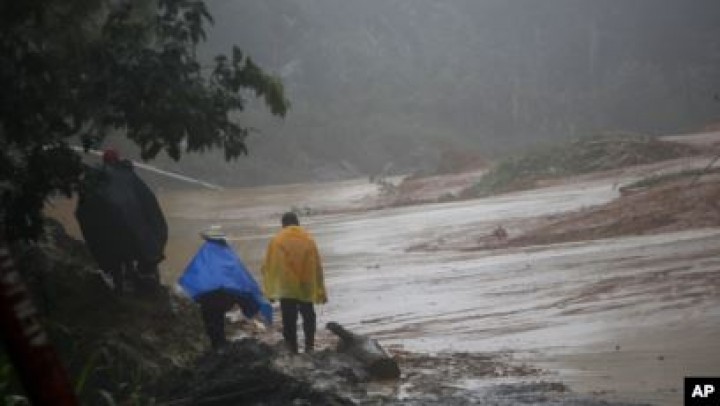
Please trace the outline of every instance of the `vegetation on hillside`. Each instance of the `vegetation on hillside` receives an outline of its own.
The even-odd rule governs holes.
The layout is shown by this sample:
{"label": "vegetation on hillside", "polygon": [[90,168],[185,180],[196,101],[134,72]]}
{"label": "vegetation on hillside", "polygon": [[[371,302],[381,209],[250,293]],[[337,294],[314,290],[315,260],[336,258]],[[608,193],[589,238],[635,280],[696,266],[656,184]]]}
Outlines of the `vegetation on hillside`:
{"label": "vegetation on hillside", "polygon": [[[188,365],[207,347],[198,311],[191,302],[164,293],[117,296],[103,280],[83,243],[69,237],[59,223],[47,221],[45,230],[38,244],[16,243],[13,247],[14,255],[39,309],[42,320],[60,357],[83,404],[95,405],[112,404],[149,404],[147,391],[161,376],[171,370]],[[0,404],[23,398],[23,391],[16,379],[6,354],[0,348]]]}
{"label": "vegetation on hillside", "polygon": [[696,149],[686,145],[663,141],[651,136],[632,134],[606,134],[581,138],[537,148],[522,154],[512,156],[501,161],[486,174],[474,185],[463,192],[462,196],[485,196],[530,188],[534,186],[538,180],[557,178],[661,161],[701,153]]}

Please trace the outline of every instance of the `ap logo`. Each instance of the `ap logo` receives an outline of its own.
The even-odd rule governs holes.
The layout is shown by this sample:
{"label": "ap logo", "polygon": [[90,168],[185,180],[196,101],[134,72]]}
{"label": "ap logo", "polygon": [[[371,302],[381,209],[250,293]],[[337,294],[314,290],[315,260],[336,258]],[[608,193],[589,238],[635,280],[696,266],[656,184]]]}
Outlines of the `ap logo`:
{"label": "ap logo", "polygon": [[716,406],[720,405],[720,382],[720,378],[716,377],[685,377],[684,400],[686,406],[699,406],[712,405]]}
{"label": "ap logo", "polygon": [[695,385],[695,386],[691,395],[692,398],[698,397],[705,398],[709,397],[711,394],[715,392],[715,390],[714,385],[707,384],[705,385]]}

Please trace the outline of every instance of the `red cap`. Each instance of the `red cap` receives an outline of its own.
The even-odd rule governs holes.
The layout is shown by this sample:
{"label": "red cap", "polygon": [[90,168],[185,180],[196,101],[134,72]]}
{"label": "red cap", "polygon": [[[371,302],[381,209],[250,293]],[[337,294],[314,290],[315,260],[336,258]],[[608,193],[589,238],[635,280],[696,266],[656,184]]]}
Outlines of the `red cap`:
{"label": "red cap", "polygon": [[104,163],[117,163],[119,160],[119,154],[116,149],[112,148],[108,148],[103,151],[102,158]]}

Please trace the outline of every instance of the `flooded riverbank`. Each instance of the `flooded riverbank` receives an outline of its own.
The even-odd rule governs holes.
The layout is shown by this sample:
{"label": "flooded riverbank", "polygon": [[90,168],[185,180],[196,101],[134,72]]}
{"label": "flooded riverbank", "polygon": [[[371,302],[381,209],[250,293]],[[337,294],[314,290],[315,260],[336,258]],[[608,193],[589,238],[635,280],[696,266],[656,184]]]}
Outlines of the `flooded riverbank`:
{"label": "flooded riverbank", "polygon": [[[218,191],[170,191],[159,195],[170,225],[170,240],[162,268],[164,281],[172,285],[201,242],[197,233],[210,224],[222,224],[231,236],[233,245],[253,272],[258,272],[268,238],[279,229],[279,215],[293,206],[324,214],[301,217],[301,222],[316,236],[324,259],[330,302],[319,310],[319,325],[334,319],[360,333],[371,335],[390,347],[424,353],[469,353],[506,354],[515,360],[545,370],[550,380],[564,382],[574,391],[624,401],[675,404],[680,403],[684,375],[720,375],[720,258],[720,229],[700,229],[673,233],[531,247],[473,251],[459,249],[411,250],[415,246],[445,238],[466,239],[491,232],[498,224],[510,224],[509,232],[539,216],[551,216],[609,202],[618,196],[616,180],[598,179],[484,199],[363,211],[368,196],[376,192],[375,187],[363,180],[322,184],[279,186]],[[493,378],[467,379],[458,383],[472,387],[498,383]]]}
{"label": "flooded riverbank", "polygon": [[[406,252],[411,246],[449,234],[475,233],[505,222],[568,211],[605,203],[618,195],[610,182],[595,181],[570,187],[562,186],[486,199],[310,217],[301,219],[317,238],[324,256],[331,302],[321,311],[321,321],[338,320],[355,330],[409,350],[425,352],[511,352],[518,358],[548,369],[576,390],[599,393],[625,400],[672,404],[680,400],[683,376],[720,373],[720,345],[712,338],[720,336],[719,260],[715,259],[720,250],[720,231],[712,229],[642,237],[632,237],[541,247],[475,252],[452,251]],[[356,206],[372,188],[360,181],[336,185],[313,185],[282,190],[273,188],[222,192],[212,205],[205,197],[185,201],[178,195],[162,198],[173,203],[168,212],[172,225],[193,237],[184,243],[190,246],[195,235],[187,230],[212,222],[222,223],[235,237],[234,245],[253,269],[258,269],[266,241],[277,228],[278,214],[292,207]]]}

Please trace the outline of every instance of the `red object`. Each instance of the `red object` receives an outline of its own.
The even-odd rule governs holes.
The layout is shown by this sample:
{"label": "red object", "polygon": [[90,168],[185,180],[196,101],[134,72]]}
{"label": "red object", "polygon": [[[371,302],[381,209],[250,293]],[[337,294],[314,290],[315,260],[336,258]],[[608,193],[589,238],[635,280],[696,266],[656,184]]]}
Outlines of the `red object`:
{"label": "red object", "polygon": [[4,235],[0,231],[0,336],[6,347],[9,356],[32,404],[37,405],[49,405],[74,406],[79,404],[65,370],[51,343],[45,330],[40,323],[37,311],[32,301],[26,285],[12,260]]}
{"label": "red object", "polygon": [[119,154],[117,150],[113,148],[108,148],[103,151],[103,155],[102,156],[103,162],[108,163],[117,163],[119,160]]}

